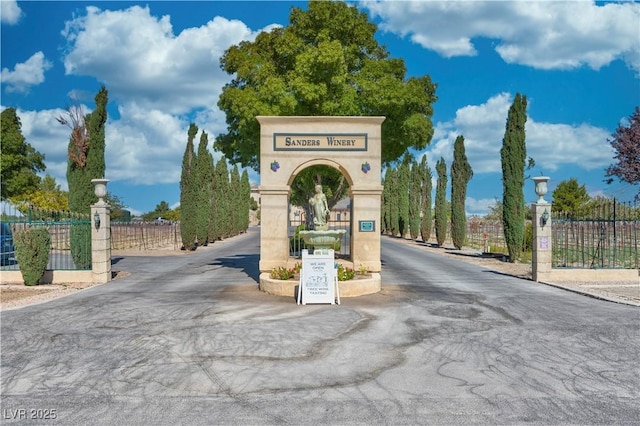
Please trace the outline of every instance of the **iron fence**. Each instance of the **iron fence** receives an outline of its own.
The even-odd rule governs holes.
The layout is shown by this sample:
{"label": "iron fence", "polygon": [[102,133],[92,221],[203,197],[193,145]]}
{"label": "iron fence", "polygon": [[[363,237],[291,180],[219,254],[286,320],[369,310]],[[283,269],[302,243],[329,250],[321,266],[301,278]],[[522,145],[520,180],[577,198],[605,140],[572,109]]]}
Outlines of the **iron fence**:
{"label": "iron fence", "polygon": [[[288,233],[289,239],[289,251],[291,257],[301,257],[301,250],[306,248],[304,242],[298,232],[307,228],[304,215],[300,215],[289,221],[289,229]],[[334,219],[332,214],[332,218],[328,221],[329,229],[332,230],[347,230],[340,242],[340,246],[335,252],[335,256],[338,258],[348,259],[351,255],[350,251],[351,241],[351,220],[338,220]]]}
{"label": "iron fence", "polygon": [[640,266],[638,240],[640,236],[640,211],[637,205],[630,203],[622,203],[615,200],[605,200],[580,211],[568,213],[555,213],[552,222],[552,266],[558,268],[592,268],[613,269],[620,268],[635,269]]}
{"label": "iron fence", "polygon": [[[26,228],[39,227],[47,229],[51,239],[51,244],[47,269],[52,270],[86,270],[91,269],[91,234],[90,230],[91,222],[89,214],[80,214],[67,211],[55,211],[38,208],[27,203],[14,204],[7,200],[1,200],[1,220],[9,225],[13,236]],[[19,265],[14,255],[7,256],[3,255],[2,270],[19,270]],[[72,233],[79,249],[76,255],[89,256],[89,259],[79,259],[79,264],[77,265],[71,253],[71,243]]]}

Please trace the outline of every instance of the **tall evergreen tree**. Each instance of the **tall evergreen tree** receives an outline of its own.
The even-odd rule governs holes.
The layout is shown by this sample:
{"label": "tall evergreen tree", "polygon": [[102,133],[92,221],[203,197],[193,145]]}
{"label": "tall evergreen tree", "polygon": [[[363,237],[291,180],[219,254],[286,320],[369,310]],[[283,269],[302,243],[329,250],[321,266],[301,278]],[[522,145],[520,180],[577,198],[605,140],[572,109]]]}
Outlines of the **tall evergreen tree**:
{"label": "tall evergreen tree", "polygon": [[398,172],[398,206],[399,232],[401,237],[405,237],[408,231],[409,225],[409,194],[410,172],[410,164],[407,157],[405,157],[400,166]]}
{"label": "tall evergreen tree", "polygon": [[435,228],[436,238],[438,245],[442,246],[445,242],[447,231],[447,205],[446,198],[447,176],[447,167],[444,158],[441,158],[436,164],[437,181],[436,188],[435,213]]}
{"label": "tall evergreen tree", "polygon": [[389,188],[388,196],[389,208],[389,229],[392,235],[397,235],[399,231],[399,174],[398,170],[390,166],[387,170],[385,183]]}
{"label": "tall evergreen tree", "polygon": [[208,226],[207,239],[212,244],[217,238],[215,228],[215,211],[216,207],[215,188],[215,166],[213,156],[211,152],[207,150],[207,160],[206,164],[208,180],[205,185],[209,200]]}
{"label": "tall evergreen tree", "polygon": [[409,230],[411,239],[416,240],[420,233],[421,202],[422,190],[422,179],[420,166],[414,158],[411,167],[409,193]]}
{"label": "tall evergreen tree", "polygon": [[210,192],[210,182],[212,178],[211,171],[209,165],[208,134],[202,131],[195,161],[195,167],[193,168],[195,187],[194,193],[196,228],[196,238],[199,245],[206,246],[208,243],[209,221],[211,197]]}
{"label": "tall evergreen tree", "polygon": [[180,198],[180,226],[183,249],[191,251],[196,249],[197,228],[196,199],[197,184],[195,171],[196,159],[194,148],[194,140],[198,131],[198,127],[193,123],[191,123],[188,132],[188,138],[187,143],[183,157],[180,187],[181,191]]}
{"label": "tall evergreen tree", "polygon": [[433,179],[432,171],[427,162],[427,157],[425,154],[422,158],[419,168],[421,181],[421,211],[420,234],[422,239],[425,243],[429,241],[431,235],[432,225],[432,177]]}
{"label": "tall evergreen tree", "polygon": [[232,235],[238,235],[241,231],[242,213],[242,206],[240,182],[240,176],[238,166],[236,163],[232,168],[230,173],[229,194],[230,204],[229,202],[232,227],[231,231]]}
{"label": "tall evergreen tree", "polygon": [[14,108],[7,108],[1,112],[0,137],[2,148],[0,152],[0,185],[2,198],[19,197],[27,195],[39,189],[40,177],[36,174],[46,169],[44,162],[45,156],[27,143],[21,131],[21,122]]}
{"label": "tall evergreen tree", "polygon": [[[58,120],[61,124],[69,126],[72,130],[68,148],[68,163],[66,176],[69,189],[69,211],[89,215],[91,206],[98,201],[91,180],[105,177],[105,126],[107,118],[108,91],[103,85],[95,97],[96,106],[94,111],[84,116],[80,108],[68,110],[69,118],[59,116]],[[90,224],[75,224],[70,231],[70,247],[75,266],[82,269],[90,267],[91,263],[91,235]]]}
{"label": "tall evergreen tree", "polygon": [[229,237],[231,234],[230,207],[229,206],[229,175],[226,160],[223,156],[216,164],[214,174],[215,185],[214,196],[216,208],[214,220],[217,239],[223,239]]}
{"label": "tall evergreen tree", "polygon": [[469,181],[474,174],[466,156],[464,142],[464,137],[461,135],[456,138],[454,145],[454,156],[451,168],[451,236],[454,247],[460,251],[464,243],[466,234],[466,212],[465,205],[467,186]]}
{"label": "tall evergreen tree", "polygon": [[243,232],[247,230],[249,226],[249,217],[251,206],[251,189],[250,182],[247,170],[244,168],[241,178],[241,183],[242,211],[241,216],[243,219],[241,225],[241,229]]}
{"label": "tall evergreen tree", "polygon": [[525,129],[527,101],[526,97],[517,93],[508,113],[504,138],[501,150],[501,157],[503,176],[503,224],[505,239],[509,256],[511,262],[515,262],[520,256],[522,250],[524,235],[525,207],[524,196],[525,165],[526,159]]}

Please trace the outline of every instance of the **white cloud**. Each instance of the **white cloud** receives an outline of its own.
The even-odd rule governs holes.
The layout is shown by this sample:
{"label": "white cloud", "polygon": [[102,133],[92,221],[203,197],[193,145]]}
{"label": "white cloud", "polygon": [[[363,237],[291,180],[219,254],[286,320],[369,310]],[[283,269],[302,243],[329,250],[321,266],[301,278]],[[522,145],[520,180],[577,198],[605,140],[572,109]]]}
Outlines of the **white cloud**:
{"label": "white cloud", "polygon": [[597,6],[593,1],[405,1],[398,2],[363,1],[360,5],[382,20],[380,26],[382,30],[410,37],[412,41],[445,57],[460,56],[472,56],[478,54],[472,40],[480,37],[498,40],[495,49],[505,62],[525,65],[540,69],[570,69],[586,65],[596,70],[617,59],[623,59],[630,68],[640,72],[640,44],[638,40],[638,27],[640,20],[640,3],[609,3]]}
{"label": "white cloud", "polygon": [[14,25],[18,23],[23,14],[22,11],[18,5],[16,0],[0,0],[0,20],[2,24]]}
{"label": "white cloud", "polygon": [[[475,174],[501,172],[500,153],[509,108],[513,101],[512,94],[502,93],[491,97],[485,104],[464,106],[458,110],[454,119],[448,122],[437,122],[433,142],[426,152],[431,166],[442,156],[450,166],[452,159],[454,141],[458,135],[464,135],[466,154]],[[526,138],[527,156],[536,160],[536,170],[542,170],[546,173],[556,171],[564,165],[572,164],[587,170],[593,170],[606,167],[612,160],[613,152],[607,140],[609,133],[604,129],[585,124],[575,125],[537,122],[529,116],[526,125]]]}
{"label": "white cloud", "polygon": [[[52,175],[63,190],[68,190],[66,178],[68,141],[70,136],[70,129],[60,124],[56,121],[56,117],[67,115],[63,109],[56,109],[36,111],[28,111],[17,109],[16,112],[20,119],[22,133],[28,143],[41,153],[45,154],[46,174]],[[83,106],[85,112],[87,108]]]}
{"label": "white cloud", "polygon": [[219,59],[227,48],[244,40],[252,40],[257,34],[240,21],[216,17],[200,27],[186,29],[175,35],[168,15],[158,18],[151,15],[148,7],[134,6],[124,10],[103,11],[95,7],[88,7],[86,16],[78,17],[66,23],[63,35],[68,41],[64,62],[66,74],[90,75],[105,83],[113,97],[123,103],[134,101],[142,108],[154,109],[173,114],[184,114],[196,108],[214,108],[224,85],[231,78],[219,68]]}
{"label": "white cloud", "polygon": [[11,71],[7,68],[3,68],[0,75],[2,83],[7,85],[5,89],[9,92],[27,92],[31,86],[40,84],[45,81],[44,72],[52,67],[52,63],[46,59],[43,53],[40,51],[33,54],[25,63],[19,63],[15,65],[14,71]]}

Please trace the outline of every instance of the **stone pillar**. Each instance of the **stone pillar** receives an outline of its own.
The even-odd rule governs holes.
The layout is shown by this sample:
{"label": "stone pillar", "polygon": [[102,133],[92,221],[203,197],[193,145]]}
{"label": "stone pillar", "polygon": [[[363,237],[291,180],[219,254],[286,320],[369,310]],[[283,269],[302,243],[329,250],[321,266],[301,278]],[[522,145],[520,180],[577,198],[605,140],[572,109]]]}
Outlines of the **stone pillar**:
{"label": "stone pillar", "polygon": [[532,204],[533,222],[533,241],[532,264],[532,277],[534,281],[545,281],[550,275],[552,271],[552,243],[551,220],[551,204],[546,203],[536,203]]}
{"label": "stone pillar", "polygon": [[539,176],[531,178],[535,185],[535,190],[536,194],[539,198],[532,206],[533,229],[532,268],[532,279],[535,281],[545,281],[551,275],[552,263],[551,204],[547,202],[544,198],[548,190],[548,181],[551,179],[547,176]]}
{"label": "stone pillar", "polygon": [[111,243],[110,239],[111,235],[110,224],[110,206],[104,202],[104,198],[107,194],[106,187],[108,180],[104,179],[93,179],[94,189],[96,195],[100,200],[91,206],[92,270],[94,283],[105,283],[111,281]]}
{"label": "stone pillar", "polygon": [[288,228],[289,222],[287,204],[288,206],[289,186],[260,186],[261,214],[261,226],[260,257],[259,268],[261,272],[270,272],[273,268],[281,266],[286,267],[289,256],[289,251]]}
{"label": "stone pillar", "polygon": [[[378,186],[368,187],[361,186],[351,188],[351,195],[353,206],[351,249],[351,257],[354,269],[358,270],[361,266],[370,272],[381,272],[381,255],[380,232],[381,205],[382,185]],[[360,224],[363,220],[366,225],[373,224],[371,228],[360,229]]]}

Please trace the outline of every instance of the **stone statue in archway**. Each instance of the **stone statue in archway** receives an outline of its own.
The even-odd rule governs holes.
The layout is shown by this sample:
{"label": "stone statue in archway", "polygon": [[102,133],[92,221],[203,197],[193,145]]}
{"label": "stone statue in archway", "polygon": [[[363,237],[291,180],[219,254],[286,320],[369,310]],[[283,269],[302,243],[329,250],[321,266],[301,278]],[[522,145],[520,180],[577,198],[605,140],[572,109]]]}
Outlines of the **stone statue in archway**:
{"label": "stone statue in archway", "polygon": [[327,219],[330,214],[326,197],[322,191],[322,185],[315,185],[315,195],[308,200],[310,204],[314,213],[313,221],[315,230],[327,230],[328,226]]}

